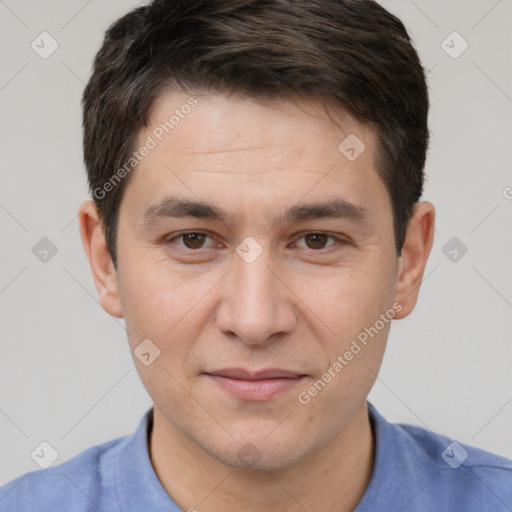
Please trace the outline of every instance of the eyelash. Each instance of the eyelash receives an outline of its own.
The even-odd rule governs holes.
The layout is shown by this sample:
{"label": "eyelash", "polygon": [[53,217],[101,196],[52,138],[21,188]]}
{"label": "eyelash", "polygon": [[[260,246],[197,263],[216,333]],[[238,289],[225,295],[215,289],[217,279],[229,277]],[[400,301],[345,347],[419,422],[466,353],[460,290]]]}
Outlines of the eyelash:
{"label": "eyelash", "polygon": [[[349,243],[345,240],[330,234],[319,232],[313,231],[305,233],[300,236],[299,240],[304,238],[309,235],[322,235],[332,239],[336,242],[330,246],[326,248],[318,249],[312,249],[304,248],[315,253],[321,253],[326,254],[341,248],[336,246],[342,246]],[[206,233],[197,231],[187,231],[178,233],[169,238],[166,238],[165,241],[166,245],[173,244],[175,240],[179,239],[186,235],[194,234],[201,235],[212,238],[211,236]],[[205,248],[191,249],[184,246],[178,246],[182,249],[188,252],[195,252],[199,253],[201,251]]]}

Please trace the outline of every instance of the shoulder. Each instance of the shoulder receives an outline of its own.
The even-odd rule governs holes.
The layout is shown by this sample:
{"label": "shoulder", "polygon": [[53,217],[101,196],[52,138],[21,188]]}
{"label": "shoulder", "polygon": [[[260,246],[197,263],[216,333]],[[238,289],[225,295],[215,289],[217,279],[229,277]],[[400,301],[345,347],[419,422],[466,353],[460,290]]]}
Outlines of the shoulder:
{"label": "shoulder", "polygon": [[[386,451],[387,458],[393,458],[397,470],[401,473],[406,484],[403,491],[404,496],[410,500],[404,510],[434,509],[443,503],[443,510],[463,510],[470,511],[483,510],[504,511],[511,510],[512,502],[512,460],[484,450],[457,441],[449,437],[415,425],[389,423],[379,415],[378,423],[394,453]],[[415,504],[421,504],[419,508],[415,508]]]}
{"label": "shoulder", "polygon": [[410,444],[414,445],[424,458],[444,471],[452,475],[457,473],[453,471],[461,467],[467,469],[492,468],[505,478],[512,478],[512,460],[485,450],[460,442],[456,441],[448,436],[437,433],[420,426],[405,424],[395,424],[396,433],[405,445]]}
{"label": "shoulder", "polygon": [[31,510],[39,512],[73,510],[78,512],[101,509],[100,502],[110,490],[114,493],[115,487],[115,474],[116,454],[122,447],[129,436],[125,436],[91,447],[65,462],[52,467],[27,473],[11,481],[0,488],[0,510],[12,512]]}

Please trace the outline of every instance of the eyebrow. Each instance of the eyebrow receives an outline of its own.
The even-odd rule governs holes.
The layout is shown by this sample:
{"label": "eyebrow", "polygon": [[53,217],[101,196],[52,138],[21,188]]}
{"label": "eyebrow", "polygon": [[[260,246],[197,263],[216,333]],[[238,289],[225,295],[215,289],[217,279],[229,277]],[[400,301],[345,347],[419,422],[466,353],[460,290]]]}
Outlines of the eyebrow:
{"label": "eyebrow", "polygon": [[[174,197],[168,197],[149,207],[143,215],[142,224],[149,225],[167,218],[193,217],[220,221],[230,226],[234,225],[242,219],[240,215],[227,212],[215,205],[210,203]],[[287,210],[282,217],[272,219],[291,223],[326,218],[340,218],[360,221],[365,219],[368,215],[368,210],[361,205],[355,204],[341,198],[338,198],[325,202],[296,205]]]}

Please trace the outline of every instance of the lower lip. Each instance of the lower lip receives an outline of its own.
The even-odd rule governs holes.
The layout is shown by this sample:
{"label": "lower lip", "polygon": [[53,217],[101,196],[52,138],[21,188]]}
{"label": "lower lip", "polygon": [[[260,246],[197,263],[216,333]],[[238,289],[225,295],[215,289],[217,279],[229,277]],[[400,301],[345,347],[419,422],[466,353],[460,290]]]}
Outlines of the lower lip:
{"label": "lower lip", "polygon": [[224,389],[241,399],[257,401],[262,401],[271,399],[289,390],[304,380],[305,376],[293,378],[274,378],[258,380],[246,380],[230,378],[216,375],[212,375],[206,374]]}

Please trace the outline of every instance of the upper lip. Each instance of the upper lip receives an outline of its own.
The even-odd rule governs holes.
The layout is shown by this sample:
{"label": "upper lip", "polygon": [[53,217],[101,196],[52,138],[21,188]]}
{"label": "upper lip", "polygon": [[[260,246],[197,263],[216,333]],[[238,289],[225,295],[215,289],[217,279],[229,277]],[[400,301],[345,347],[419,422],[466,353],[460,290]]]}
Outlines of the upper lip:
{"label": "upper lip", "polygon": [[259,380],[275,378],[296,378],[306,375],[302,373],[284,369],[274,368],[270,368],[254,371],[247,370],[242,368],[226,368],[207,372],[207,374],[221,376],[235,379],[252,380]]}

